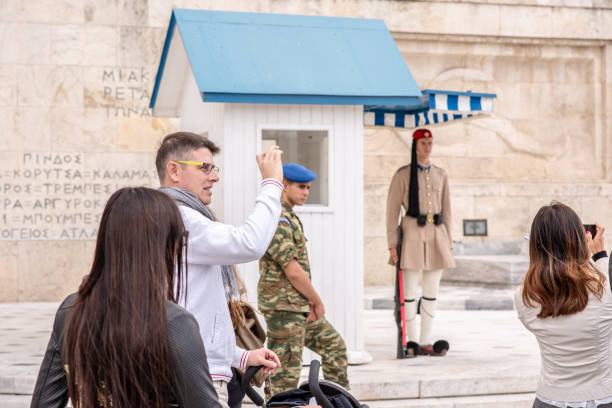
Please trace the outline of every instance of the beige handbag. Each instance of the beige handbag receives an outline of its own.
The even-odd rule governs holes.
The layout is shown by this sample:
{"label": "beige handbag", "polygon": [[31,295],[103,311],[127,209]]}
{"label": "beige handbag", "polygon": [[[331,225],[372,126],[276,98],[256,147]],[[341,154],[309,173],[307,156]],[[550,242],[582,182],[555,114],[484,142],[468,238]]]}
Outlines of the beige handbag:
{"label": "beige handbag", "polygon": [[[236,340],[236,344],[240,347],[247,350],[253,350],[262,348],[266,339],[266,334],[259,322],[257,318],[255,309],[249,304],[245,302],[235,303],[229,307],[231,311],[232,306],[238,306],[242,313],[238,312],[239,317],[234,313],[231,314],[234,321]],[[251,384],[258,387],[262,386],[268,376],[261,369],[252,379]],[[241,370],[237,370],[240,375],[244,374]]]}

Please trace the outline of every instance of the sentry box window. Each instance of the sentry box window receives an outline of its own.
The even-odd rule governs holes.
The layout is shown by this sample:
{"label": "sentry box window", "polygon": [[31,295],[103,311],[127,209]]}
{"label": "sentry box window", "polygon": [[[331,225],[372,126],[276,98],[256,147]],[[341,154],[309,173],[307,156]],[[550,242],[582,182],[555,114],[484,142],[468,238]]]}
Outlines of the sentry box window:
{"label": "sentry box window", "polygon": [[329,206],[329,167],[328,130],[314,130],[306,129],[302,130],[280,129],[262,129],[262,150],[265,151],[271,146],[278,145],[283,152],[283,162],[287,163],[290,162],[298,163],[314,171],[317,175],[317,179],[312,185],[307,203],[310,204]]}
{"label": "sentry box window", "polygon": [[487,225],[487,220],[485,219],[465,220],[464,218],[463,223],[463,236],[487,236],[488,232]]}

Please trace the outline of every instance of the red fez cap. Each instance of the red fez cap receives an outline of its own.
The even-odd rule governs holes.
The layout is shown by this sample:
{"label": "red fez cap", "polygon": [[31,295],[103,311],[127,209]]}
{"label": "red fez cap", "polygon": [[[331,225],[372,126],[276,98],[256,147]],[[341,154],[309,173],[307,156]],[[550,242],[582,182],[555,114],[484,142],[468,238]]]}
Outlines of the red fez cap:
{"label": "red fez cap", "polygon": [[433,136],[431,132],[427,129],[423,129],[418,129],[413,132],[412,136],[413,140],[416,140],[426,138],[432,138]]}

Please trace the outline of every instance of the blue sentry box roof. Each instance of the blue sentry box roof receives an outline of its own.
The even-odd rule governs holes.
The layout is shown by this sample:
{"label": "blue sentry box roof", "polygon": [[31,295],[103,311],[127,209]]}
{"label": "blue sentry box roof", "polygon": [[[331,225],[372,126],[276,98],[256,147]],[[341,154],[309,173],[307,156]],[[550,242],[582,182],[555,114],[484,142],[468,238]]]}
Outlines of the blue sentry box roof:
{"label": "blue sentry box roof", "polygon": [[203,101],[220,102],[374,105],[416,105],[421,93],[383,20],[309,16],[174,9],[172,15],[150,105],[154,109],[159,88],[164,78],[164,68],[171,42],[175,41],[174,26],[178,28],[193,73]]}

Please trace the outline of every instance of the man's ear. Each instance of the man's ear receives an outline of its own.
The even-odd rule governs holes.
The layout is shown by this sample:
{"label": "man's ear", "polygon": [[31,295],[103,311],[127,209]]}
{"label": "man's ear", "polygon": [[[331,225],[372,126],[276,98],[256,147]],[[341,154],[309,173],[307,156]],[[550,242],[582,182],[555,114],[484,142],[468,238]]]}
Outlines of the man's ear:
{"label": "man's ear", "polygon": [[169,181],[173,184],[177,184],[181,181],[182,177],[182,171],[181,166],[177,163],[173,161],[168,161],[166,165],[166,176]]}
{"label": "man's ear", "polygon": [[286,192],[287,192],[287,188],[289,183],[287,179],[284,178],[283,181],[283,191]]}

